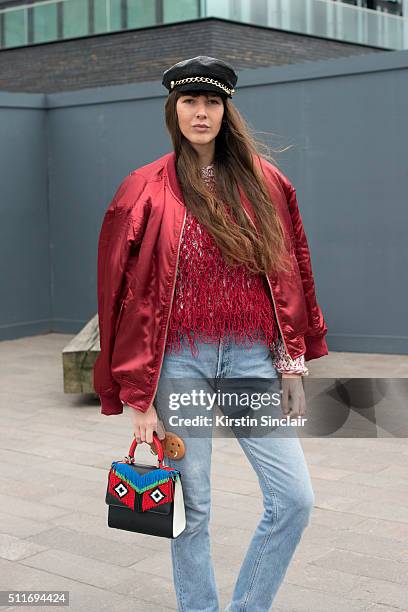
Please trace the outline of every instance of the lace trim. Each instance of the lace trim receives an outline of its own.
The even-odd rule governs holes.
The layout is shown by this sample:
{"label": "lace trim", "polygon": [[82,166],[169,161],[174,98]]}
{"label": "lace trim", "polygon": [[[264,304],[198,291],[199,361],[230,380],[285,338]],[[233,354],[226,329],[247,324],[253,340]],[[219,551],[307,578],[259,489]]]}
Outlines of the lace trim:
{"label": "lace trim", "polygon": [[274,366],[280,373],[295,373],[307,376],[309,375],[309,371],[305,364],[304,354],[294,359],[293,359],[288,355],[281,337],[276,341],[272,349],[273,353],[273,360]]}

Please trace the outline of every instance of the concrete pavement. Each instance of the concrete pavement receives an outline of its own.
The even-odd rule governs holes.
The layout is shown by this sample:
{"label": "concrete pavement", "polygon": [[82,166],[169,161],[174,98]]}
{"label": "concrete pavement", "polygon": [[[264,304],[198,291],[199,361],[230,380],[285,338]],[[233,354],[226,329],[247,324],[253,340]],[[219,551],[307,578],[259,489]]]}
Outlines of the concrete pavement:
{"label": "concrete pavement", "polygon": [[[98,401],[92,396],[65,395],[62,391],[62,349],[73,336],[57,333],[0,342],[0,418],[1,491],[0,496],[0,589],[62,589],[70,591],[71,609],[77,612],[135,612],[139,610],[159,612],[177,610],[171,575],[170,544],[167,540],[107,528],[104,499],[108,469],[113,458],[123,456],[131,439],[130,416],[106,417],[100,414]],[[316,500],[311,522],[304,534],[274,605],[274,611],[319,612],[384,612],[408,610],[408,446],[406,438],[310,438],[301,440],[312,477]],[[212,476],[212,512],[211,527],[214,561],[222,611],[228,602],[242,559],[262,510],[261,494],[254,472],[235,439],[215,437]],[[408,357],[338,353],[332,353],[327,357],[307,363],[312,376],[371,376],[408,377]],[[245,481],[245,491],[237,493],[238,476]],[[136,452],[151,458],[146,444]],[[236,508],[228,513],[229,530],[225,530],[226,508]]]}

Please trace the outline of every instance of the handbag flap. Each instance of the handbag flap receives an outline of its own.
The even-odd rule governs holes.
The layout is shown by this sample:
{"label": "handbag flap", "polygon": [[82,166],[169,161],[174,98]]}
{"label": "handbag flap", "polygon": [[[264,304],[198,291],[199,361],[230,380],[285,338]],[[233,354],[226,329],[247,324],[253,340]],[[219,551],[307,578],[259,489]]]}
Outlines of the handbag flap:
{"label": "handbag flap", "polygon": [[166,514],[170,513],[174,495],[174,488],[176,480],[181,476],[179,470],[166,467],[158,467],[149,465],[130,463],[123,461],[114,461],[109,472],[108,483],[105,500],[106,504],[129,508],[137,512],[151,511]]}

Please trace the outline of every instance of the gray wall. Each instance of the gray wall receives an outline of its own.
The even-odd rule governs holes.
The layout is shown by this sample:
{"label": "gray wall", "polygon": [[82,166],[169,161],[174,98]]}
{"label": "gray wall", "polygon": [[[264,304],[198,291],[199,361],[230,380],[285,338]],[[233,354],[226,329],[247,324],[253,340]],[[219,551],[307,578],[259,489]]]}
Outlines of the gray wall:
{"label": "gray wall", "polygon": [[44,94],[11,94],[0,92],[0,158],[1,180],[0,227],[0,339],[13,338],[50,330],[51,313],[47,177],[47,156],[46,149],[47,127]]}
{"label": "gray wall", "polygon": [[[408,214],[406,148],[408,133],[405,102],[408,97],[408,50],[240,72],[235,104],[255,129],[271,133],[270,137],[258,134],[272,146],[296,145],[276,158],[295,186],[311,250],[318,297],[327,321],[329,349],[407,354],[406,283],[407,254],[405,233]],[[8,94],[9,101],[15,100],[14,109],[0,108],[1,130],[10,130],[0,144],[5,198],[6,227],[1,226],[2,248],[12,255],[6,261],[2,282],[1,323],[2,338],[37,333],[46,314],[50,312],[49,330],[75,333],[96,313],[96,256],[98,235],[103,214],[120,182],[129,171],[171,150],[163,119],[165,89],[157,82],[46,95],[47,131],[43,130],[44,114],[40,96],[25,97],[37,104],[37,110],[21,108],[21,95]],[[47,236],[45,154],[48,158],[49,242]],[[21,233],[21,225],[27,216],[31,220]],[[48,246],[51,254],[51,267],[48,271]],[[14,126],[10,124],[11,117],[16,117]]]}

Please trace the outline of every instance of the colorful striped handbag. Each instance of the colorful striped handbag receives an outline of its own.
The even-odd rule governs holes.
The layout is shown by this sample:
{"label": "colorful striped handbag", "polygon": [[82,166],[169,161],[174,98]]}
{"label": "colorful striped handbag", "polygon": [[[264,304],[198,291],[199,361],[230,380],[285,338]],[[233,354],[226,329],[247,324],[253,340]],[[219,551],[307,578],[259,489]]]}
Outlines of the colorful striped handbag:
{"label": "colorful striped handbag", "polygon": [[186,525],[184,501],[180,470],[163,465],[164,452],[161,443],[157,436],[153,434],[158,456],[158,466],[135,463],[134,454],[137,443],[135,438],[131,444],[128,455],[121,461],[113,461],[109,473],[105,501],[108,506],[108,526],[114,528],[174,539],[184,530]]}

